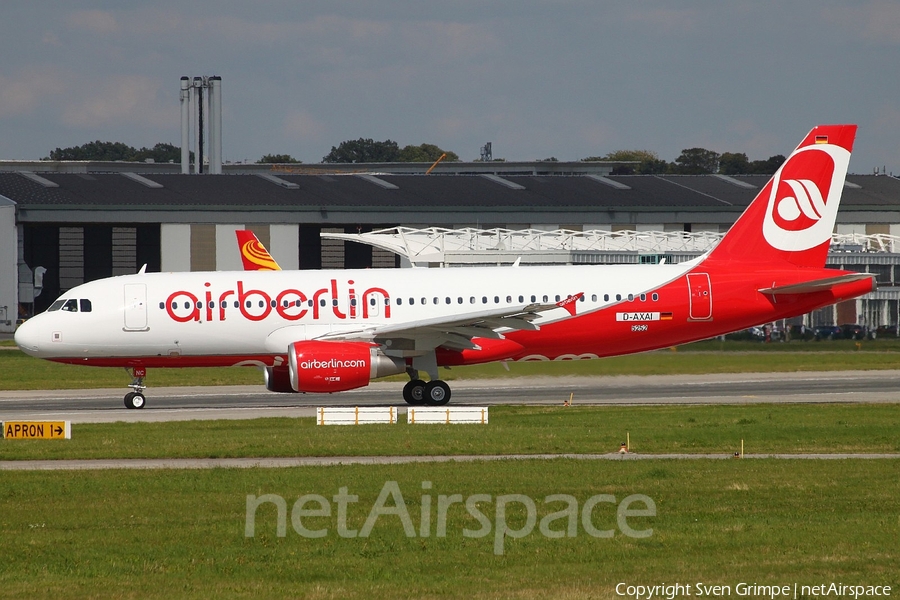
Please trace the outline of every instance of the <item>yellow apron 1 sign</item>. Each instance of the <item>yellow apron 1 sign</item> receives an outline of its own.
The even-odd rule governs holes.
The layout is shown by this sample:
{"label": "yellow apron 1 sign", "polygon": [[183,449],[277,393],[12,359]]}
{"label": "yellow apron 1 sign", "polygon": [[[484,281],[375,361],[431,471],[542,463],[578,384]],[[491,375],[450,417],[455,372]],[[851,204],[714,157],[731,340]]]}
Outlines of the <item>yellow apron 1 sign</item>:
{"label": "yellow apron 1 sign", "polygon": [[7,421],[2,423],[3,435],[4,439],[71,439],[71,425],[70,421]]}

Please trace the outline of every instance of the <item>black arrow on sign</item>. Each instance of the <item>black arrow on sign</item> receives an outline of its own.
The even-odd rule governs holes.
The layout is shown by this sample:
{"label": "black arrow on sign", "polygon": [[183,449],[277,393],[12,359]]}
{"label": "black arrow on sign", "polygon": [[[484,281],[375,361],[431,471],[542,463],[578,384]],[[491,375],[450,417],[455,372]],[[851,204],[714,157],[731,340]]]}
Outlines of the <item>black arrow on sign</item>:
{"label": "black arrow on sign", "polygon": [[57,435],[61,435],[63,433],[63,429],[57,425],[55,431],[54,429],[54,433]]}

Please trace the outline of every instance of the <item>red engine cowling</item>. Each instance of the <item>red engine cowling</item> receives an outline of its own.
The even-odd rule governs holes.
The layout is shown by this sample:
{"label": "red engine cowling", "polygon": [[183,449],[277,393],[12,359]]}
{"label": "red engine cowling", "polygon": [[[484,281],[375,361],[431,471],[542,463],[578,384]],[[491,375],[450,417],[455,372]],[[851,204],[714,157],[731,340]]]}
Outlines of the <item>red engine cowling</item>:
{"label": "red engine cowling", "polygon": [[360,342],[302,341],[290,344],[288,355],[291,387],[298,392],[313,392],[326,393],[343,391],[366,386],[374,378],[405,372],[405,360],[379,354],[377,345]]}

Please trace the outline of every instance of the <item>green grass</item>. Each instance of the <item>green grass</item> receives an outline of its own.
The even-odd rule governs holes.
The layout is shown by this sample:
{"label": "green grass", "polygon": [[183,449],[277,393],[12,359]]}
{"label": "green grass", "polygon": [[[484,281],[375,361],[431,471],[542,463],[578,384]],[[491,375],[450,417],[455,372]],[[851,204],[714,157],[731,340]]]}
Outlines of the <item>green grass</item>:
{"label": "green grass", "polygon": [[[4,472],[0,498],[0,597],[17,598],[184,598],[465,598],[469,599],[616,598],[615,584],[702,583],[732,585],[742,582],[813,585],[826,582],[899,586],[895,544],[900,537],[900,489],[896,461],[706,461],[598,462],[557,460],[389,466],[339,466],[314,468],[181,471]],[[565,505],[543,503],[548,494],[569,494],[582,506],[591,495],[612,494],[617,503],[630,494],[645,494],[656,503],[656,517],[631,517],[627,522],[636,529],[653,529],[646,539],[629,538],[618,532],[614,504],[600,503],[593,512],[594,527],[616,531],[611,539],[590,537],[578,519],[575,537],[551,539],[534,530],[523,538],[501,540],[502,556],[494,553],[496,497],[519,493],[535,500],[538,520]],[[331,517],[305,517],[306,528],[327,530],[323,539],[302,538],[291,526],[291,506],[301,494],[318,494],[329,500],[344,486],[360,500],[348,506],[348,528],[359,531],[386,481],[396,481],[415,528],[419,526],[423,493],[433,497],[429,536],[406,537],[398,516],[380,516],[369,538],[341,538],[336,533],[336,506]],[[464,537],[463,529],[478,530],[482,526],[458,503],[449,507],[446,537],[435,537],[435,508],[439,494],[490,495],[478,508],[493,525],[488,537]],[[287,536],[277,538],[275,508],[266,504],[256,511],[256,537],[245,537],[247,495],[277,494],[287,500]],[[524,528],[524,508],[512,503],[506,520],[511,529]],[[555,521],[551,529],[564,530],[566,521]]]}
{"label": "green grass", "polygon": [[[671,349],[633,355],[583,361],[521,362],[509,363],[509,372],[499,363],[441,370],[441,377],[446,380],[532,376],[660,375],[679,373],[687,374],[892,369],[900,368],[900,341],[892,338],[872,341],[854,341],[770,343],[706,341]],[[0,350],[0,390],[121,388],[131,380],[125,369],[89,367],[59,364],[30,357],[16,350]],[[256,367],[237,368],[150,369],[146,382],[155,387],[205,385],[262,385],[262,373]],[[405,380],[406,376],[397,376],[397,380]]]}
{"label": "green grass", "polygon": [[775,405],[628,407],[490,407],[490,425],[410,426],[401,417],[401,424],[348,427],[318,427],[313,418],[271,418],[242,421],[183,421],[154,423],[73,424],[71,441],[0,440],[0,460],[77,458],[86,459],[116,458],[334,456],[377,455],[603,453],[616,451],[628,432],[633,450],[648,454],[673,453],[730,453],[740,450],[741,439],[745,440],[745,452],[760,454],[777,453],[900,452],[900,413],[895,405]]}

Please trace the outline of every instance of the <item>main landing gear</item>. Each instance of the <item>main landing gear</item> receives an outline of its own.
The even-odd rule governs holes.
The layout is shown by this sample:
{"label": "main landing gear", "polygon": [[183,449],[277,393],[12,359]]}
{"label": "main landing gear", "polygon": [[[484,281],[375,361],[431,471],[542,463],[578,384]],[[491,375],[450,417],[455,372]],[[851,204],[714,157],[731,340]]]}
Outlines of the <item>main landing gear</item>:
{"label": "main landing gear", "polygon": [[444,406],[449,402],[451,395],[451,391],[449,385],[443,381],[436,379],[426,382],[420,379],[417,369],[409,368],[407,371],[411,379],[403,388],[403,398],[410,405]]}
{"label": "main landing gear", "polygon": [[[132,383],[128,386],[134,391],[127,393],[124,397],[124,403],[127,409],[140,409],[144,408],[146,400],[143,393],[146,388],[143,384],[143,380],[146,375],[146,367],[132,367],[131,372],[133,378]],[[130,371],[127,367],[125,371]]]}

